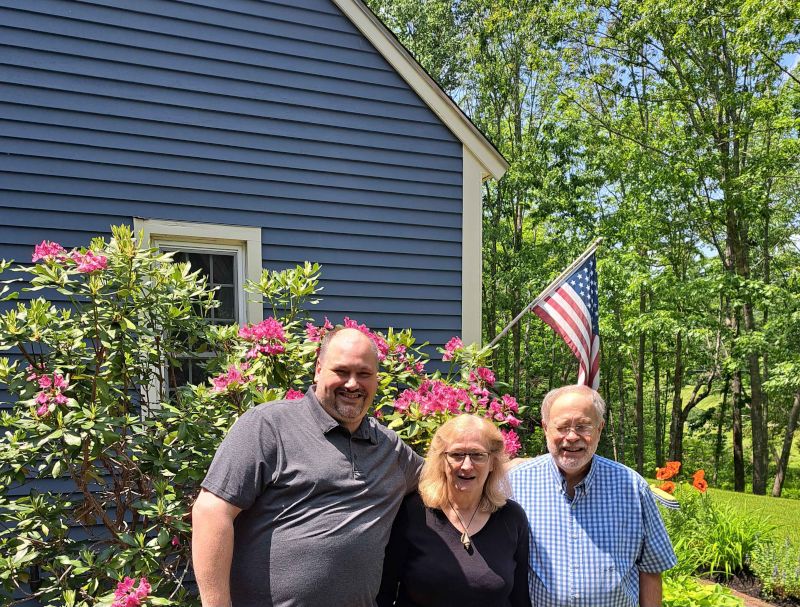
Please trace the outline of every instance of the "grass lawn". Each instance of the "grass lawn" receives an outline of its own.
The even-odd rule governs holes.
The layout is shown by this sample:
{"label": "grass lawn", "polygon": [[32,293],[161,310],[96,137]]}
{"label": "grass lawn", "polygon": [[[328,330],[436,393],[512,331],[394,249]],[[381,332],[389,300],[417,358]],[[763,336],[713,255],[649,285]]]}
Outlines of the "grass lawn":
{"label": "grass lawn", "polygon": [[728,505],[740,514],[761,519],[768,518],[770,523],[776,527],[773,534],[776,539],[790,538],[795,545],[800,545],[800,504],[800,500],[762,496],[717,489],[709,488],[708,493],[715,502]]}

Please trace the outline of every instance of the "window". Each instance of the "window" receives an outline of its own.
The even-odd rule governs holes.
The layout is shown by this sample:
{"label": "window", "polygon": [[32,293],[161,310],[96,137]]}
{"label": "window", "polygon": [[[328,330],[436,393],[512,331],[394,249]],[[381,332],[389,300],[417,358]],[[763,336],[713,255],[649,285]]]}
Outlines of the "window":
{"label": "window", "polygon": [[[221,304],[211,312],[210,322],[215,324],[256,323],[263,319],[263,308],[260,299],[251,293],[245,293],[243,287],[246,280],[258,281],[261,271],[261,228],[140,219],[136,218],[133,223],[136,234],[143,233],[143,242],[166,251],[174,251],[174,261],[189,262],[194,270],[200,269],[207,278],[209,287],[216,287],[216,298]],[[175,387],[189,383],[200,383],[207,379],[201,354],[182,359],[180,364],[169,370],[169,376],[174,378],[174,383],[170,381],[170,393]],[[158,402],[156,395],[151,393],[150,402]]]}

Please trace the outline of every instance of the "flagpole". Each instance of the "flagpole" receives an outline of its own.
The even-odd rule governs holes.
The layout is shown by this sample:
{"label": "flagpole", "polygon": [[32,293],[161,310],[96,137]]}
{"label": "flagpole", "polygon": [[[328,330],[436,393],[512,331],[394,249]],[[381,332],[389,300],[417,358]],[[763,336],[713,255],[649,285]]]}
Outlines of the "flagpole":
{"label": "flagpole", "polygon": [[540,294],[513,319],[485,348],[490,350],[501,338],[505,336],[508,332],[520,319],[543,299],[549,295],[555,285],[572,272],[577,267],[585,261],[596,249],[602,241],[603,237],[597,237],[580,256],[542,290]]}

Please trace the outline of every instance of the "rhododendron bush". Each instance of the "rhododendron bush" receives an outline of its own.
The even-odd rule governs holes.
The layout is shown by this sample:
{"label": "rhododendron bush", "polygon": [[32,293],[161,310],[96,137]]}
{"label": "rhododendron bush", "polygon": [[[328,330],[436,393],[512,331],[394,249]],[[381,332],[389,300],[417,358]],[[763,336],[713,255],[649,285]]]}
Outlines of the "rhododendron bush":
{"label": "rhododendron bush", "polygon": [[[129,228],[116,227],[109,242],[96,238],[88,247],[67,251],[61,244],[44,241],[32,251],[32,265],[15,267],[0,261],[0,296],[5,302],[0,318],[0,382],[7,386],[11,408],[0,417],[0,518],[0,603],[11,594],[23,598],[32,595],[41,605],[66,606],[199,605],[189,586],[190,508],[218,444],[237,417],[250,407],[273,399],[299,399],[311,382],[319,341],[334,325],[327,319],[314,323],[307,309],[316,303],[320,267],[310,263],[280,272],[267,271],[247,289],[264,299],[266,319],[240,327],[213,325],[203,320],[215,302],[202,277],[186,264],[172,264],[171,255],[138,246]],[[431,372],[425,344],[418,344],[409,330],[377,332],[346,316],[341,323],[364,332],[376,344],[380,360],[379,386],[374,413],[419,451],[424,452],[436,427],[449,417],[467,411],[487,416],[501,428],[510,454],[518,450],[519,406],[513,397],[502,392],[489,365],[489,353],[454,337],[441,352],[450,370]],[[210,380],[175,389],[172,369],[199,352]]]}

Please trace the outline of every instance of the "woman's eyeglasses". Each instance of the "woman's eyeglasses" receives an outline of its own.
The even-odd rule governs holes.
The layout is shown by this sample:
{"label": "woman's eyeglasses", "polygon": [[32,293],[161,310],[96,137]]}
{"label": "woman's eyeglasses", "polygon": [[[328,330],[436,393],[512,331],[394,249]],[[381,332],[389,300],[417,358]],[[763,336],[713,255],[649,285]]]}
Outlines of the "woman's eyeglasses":
{"label": "woman's eyeglasses", "polygon": [[483,451],[477,451],[475,452],[445,452],[444,454],[449,462],[453,464],[462,464],[468,456],[473,464],[485,464],[489,458],[489,452]]}

